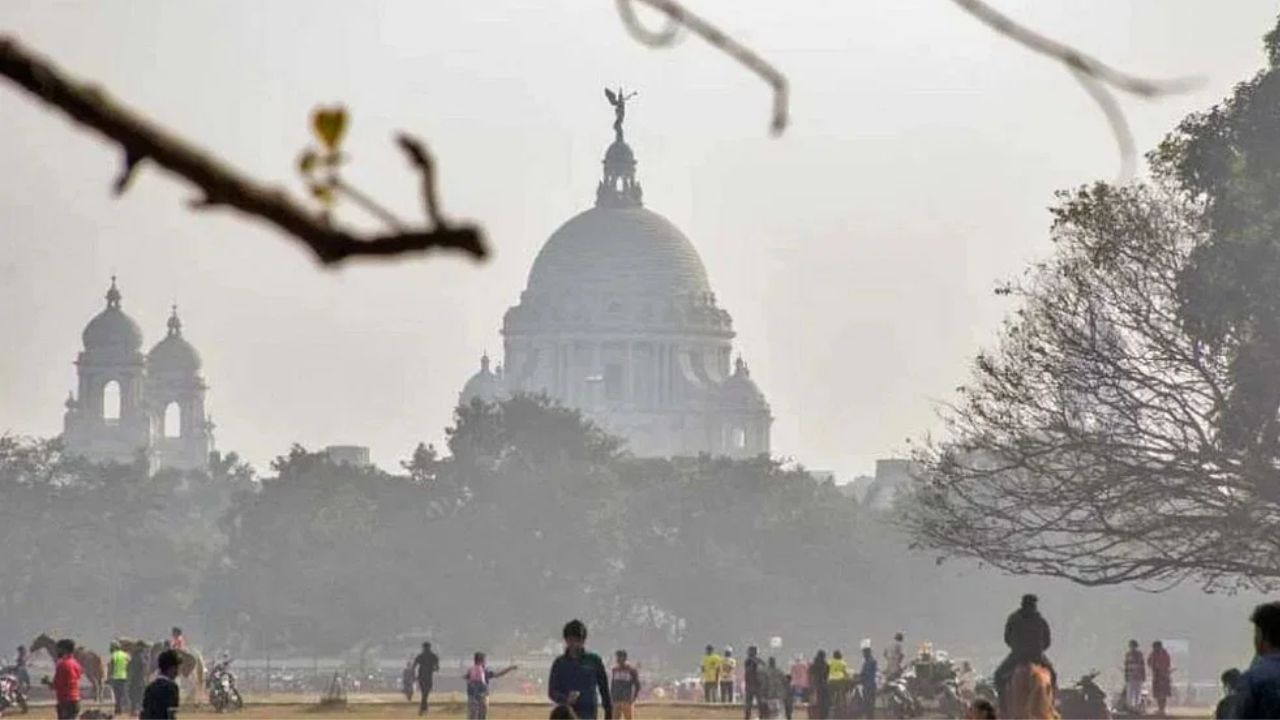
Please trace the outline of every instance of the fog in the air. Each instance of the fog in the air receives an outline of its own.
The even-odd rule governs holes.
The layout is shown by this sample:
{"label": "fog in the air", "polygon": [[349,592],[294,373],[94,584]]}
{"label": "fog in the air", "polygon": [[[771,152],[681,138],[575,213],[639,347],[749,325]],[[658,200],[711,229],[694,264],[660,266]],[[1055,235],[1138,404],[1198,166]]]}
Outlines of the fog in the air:
{"label": "fog in the air", "polygon": [[[1227,596],[1200,593],[1201,574],[1180,585],[1159,573],[1095,590],[1044,576],[1072,574],[1048,562],[1027,579],[913,549],[884,506],[850,502],[845,484],[909,469],[899,461],[941,430],[937,408],[952,401],[1019,302],[994,290],[1056,251],[1049,234],[1056,192],[1116,179],[1123,162],[1106,115],[1062,64],[1028,51],[945,0],[689,0],[686,4],[773,64],[790,82],[789,126],[771,135],[769,86],[690,32],[671,48],[647,48],[629,35],[613,3],[602,0],[8,2],[0,2],[0,31],[240,171],[316,208],[297,169],[316,107],[346,107],[343,180],[418,225],[421,185],[394,138],[407,131],[431,148],[444,216],[483,227],[492,254],[481,262],[445,251],[324,266],[296,239],[227,207],[191,208],[199,190],[145,160],[122,195],[112,194],[122,151],[0,76],[0,455],[9,459],[20,438],[55,438],[87,399],[75,364],[115,277],[121,307],[142,329],[141,352],[176,333],[198,350],[215,448],[245,460],[257,473],[217,466],[208,485],[130,470],[67,470],[45,495],[1,483],[1,552],[34,545],[45,553],[0,562],[0,659],[42,631],[71,633],[101,649],[118,634],[154,638],[181,623],[206,650],[360,664],[370,657],[394,674],[421,639],[435,638],[451,664],[482,648],[511,655],[559,648],[560,625],[578,614],[598,624],[601,655],[625,643],[675,681],[696,670],[703,644],[779,643],[782,659],[874,639],[877,656],[897,629],[974,660],[986,675],[1006,652],[999,629],[1023,592],[1039,592],[1066,680],[1099,666],[1115,684],[1126,639],[1169,638],[1186,682],[1216,700],[1218,671],[1249,659],[1255,568],[1222,571]],[[1189,90],[1149,99],[1116,92],[1139,154],[1151,150],[1189,114],[1212,106],[1266,65],[1261,37],[1276,24],[1273,0],[991,0],[1020,22],[1141,77],[1195,79]],[[740,414],[705,432],[714,450],[738,448],[735,461],[617,457],[610,443],[522,395],[495,417],[457,407],[485,354],[510,377],[582,406],[673,401],[690,386],[726,388]],[[682,270],[599,260],[592,216],[566,229],[555,254],[533,262],[558,227],[596,205],[636,200],[598,187],[616,116],[602,88],[627,89],[625,130],[645,208],[664,217],[598,233],[668,243]],[[608,293],[673,277],[728,313],[733,327],[701,296],[662,319],[700,324],[698,352],[674,351],[625,334],[586,347],[574,328],[544,347],[538,329],[588,313],[662,317],[663,307],[611,306]],[[633,449],[666,448],[701,422],[674,415],[635,430]],[[369,215],[340,200],[336,218],[366,232],[382,229]],[[304,452],[352,445],[349,466]],[[765,416],[749,382],[769,405],[771,435],[752,423]],[[1177,516],[1154,496],[1135,507]],[[761,442],[781,464],[746,457]],[[0,461],[0,481],[28,471]],[[581,287],[588,302],[554,305]]]}
{"label": "fog in the air", "polygon": [[[692,37],[667,51],[652,51],[629,39],[609,3],[9,3],[0,8],[0,26],[244,170],[304,193],[293,166],[309,137],[306,117],[315,104],[341,102],[351,109],[350,178],[409,217],[418,212],[416,183],[391,139],[397,129],[418,133],[437,154],[445,210],[485,226],[494,256],[484,265],[445,256],[318,271],[308,256],[270,230],[220,211],[192,214],[185,205],[195,192],[146,167],[120,200],[108,192],[120,164],[116,151],[15,94],[0,102],[3,240],[0,331],[10,349],[0,356],[0,427],[22,434],[57,433],[83,325],[99,310],[111,273],[118,275],[126,309],[142,325],[148,343],[161,339],[171,303],[178,303],[187,335],[203,355],[218,443],[263,464],[290,445],[368,444],[376,462],[393,467],[420,440],[439,440],[461,388],[484,352],[499,353],[501,314],[517,301],[538,248],[563,221],[591,205],[612,117],[599,88],[621,84],[640,92],[629,109],[628,128],[648,206],[678,225],[698,248],[720,303],[733,315],[738,345],[774,409],[774,451],[845,478],[872,472],[874,459],[894,454],[933,423],[933,406],[964,378],[970,359],[1009,307],[991,288],[1045,251],[1052,191],[1116,175],[1120,162],[1104,118],[1065,70],[998,38],[945,2],[707,3],[698,7],[774,62],[792,80],[792,124],[778,140],[767,135],[769,92],[760,81]],[[1149,148],[1187,112],[1209,105],[1260,63],[1259,32],[1275,9],[1267,2],[1020,3],[1017,16],[1126,69],[1159,77],[1202,76],[1199,90],[1153,102],[1123,98],[1140,149]]]}

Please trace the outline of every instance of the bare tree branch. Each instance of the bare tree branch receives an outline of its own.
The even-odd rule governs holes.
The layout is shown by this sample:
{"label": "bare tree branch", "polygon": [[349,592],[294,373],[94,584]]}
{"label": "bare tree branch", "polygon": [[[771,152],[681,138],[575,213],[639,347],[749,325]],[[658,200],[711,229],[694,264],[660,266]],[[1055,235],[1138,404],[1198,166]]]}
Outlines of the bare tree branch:
{"label": "bare tree branch", "polygon": [[434,158],[423,144],[411,136],[402,132],[397,138],[397,142],[407,155],[411,163],[419,172],[422,178],[422,190],[424,209],[428,219],[436,228],[448,226],[440,211],[436,187]]}
{"label": "bare tree branch", "polygon": [[662,29],[654,31],[647,28],[640,20],[636,14],[631,0],[616,0],[617,8],[626,29],[637,42],[654,47],[669,47],[678,39],[681,23],[669,15],[666,18],[666,23]]}
{"label": "bare tree branch", "polygon": [[143,159],[188,180],[202,192],[194,207],[227,206],[270,223],[307,246],[322,263],[333,264],[355,256],[385,257],[440,248],[461,251],[477,259],[488,254],[482,230],[472,225],[453,225],[437,222],[431,229],[398,231],[387,235],[362,236],[328,223],[326,219],[289,199],[283,190],[256,182],[181,138],[157,126],[113,100],[98,89],[70,78],[52,63],[25,48],[13,37],[0,36],[0,74],[36,97],[68,114],[72,119],[120,145],[124,153],[123,171],[112,187],[116,193],[123,192]]}
{"label": "bare tree branch", "polygon": [[1104,85],[1096,81],[1085,72],[1076,67],[1071,67],[1072,74],[1090,96],[1101,108],[1115,138],[1121,158],[1121,166],[1118,178],[1121,182],[1133,177],[1137,155],[1135,142],[1126,117],[1113,93]]}
{"label": "bare tree branch", "polygon": [[[773,89],[773,103],[771,117],[771,132],[776,135],[784,131],[788,122],[789,86],[786,77],[770,63],[708,21],[693,13],[674,0],[616,0],[620,16],[629,33],[638,41],[652,47],[669,47],[678,36],[678,27],[685,27],[762,78]],[[632,2],[643,3],[666,15],[670,22],[669,26],[660,31],[652,31],[642,25],[631,7]]]}
{"label": "bare tree branch", "polygon": [[952,0],[956,5],[994,30],[1034,52],[1053,58],[1072,71],[1105,115],[1120,147],[1122,158],[1121,179],[1131,177],[1136,155],[1127,119],[1107,86],[1141,97],[1150,98],[1182,92],[1193,88],[1201,82],[1197,79],[1187,78],[1160,80],[1145,78],[1120,71],[1075,48],[1046,36],[1014,21],[982,0]]}
{"label": "bare tree branch", "polygon": [[1193,579],[1208,588],[1280,587],[1280,501],[1266,492],[1280,474],[1280,458],[1258,463],[1225,445],[1214,421],[1231,386],[1229,351],[1201,347],[1180,322],[1178,283],[1206,232],[1199,202],[1174,188],[1135,183],[1117,187],[1100,184],[1068,195],[1054,211],[1054,255],[1009,288],[1024,303],[1006,325],[997,346],[979,356],[973,381],[960,389],[961,400],[943,411],[946,440],[927,443],[914,455],[922,471],[914,495],[901,508],[900,519],[923,547],[981,560],[1007,572],[1056,576],[1091,586],[1131,582],[1165,585]]}

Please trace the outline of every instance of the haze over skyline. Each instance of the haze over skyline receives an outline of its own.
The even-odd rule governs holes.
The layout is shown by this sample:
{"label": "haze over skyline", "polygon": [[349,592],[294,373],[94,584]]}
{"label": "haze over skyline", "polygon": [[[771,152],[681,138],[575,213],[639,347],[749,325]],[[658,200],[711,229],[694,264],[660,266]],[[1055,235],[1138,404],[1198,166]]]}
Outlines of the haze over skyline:
{"label": "haze over skyline", "polygon": [[[498,356],[502,313],[519,298],[535,253],[561,223],[591,203],[612,116],[599,88],[621,84],[639,90],[626,124],[648,206],[678,225],[699,249],[720,302],[734,317],[737,343],[774,408],[774,452],[848,479],[935,426],[931,404],[949,398],[1012,305],[990,291],[1045,252],[1052,192],[1115,175],[1119,160],[1104,118],[1065,70],[995,35],[943,0],[835,4],[698,2],[696,8],[782,69],[792,84],[791,127],[777,140],[767,135],[768,92],[756,78],[693,37],[665,52],[639,46],[627,36],[610,3],[165,3],[156,1],[116,6],[74,2],[0,6],[0,25],[61,65],[247,172],[302,193],[293,162],[309,141],[306,117],[314,105],[344,102],[351,110],[349,179],[407,216],[417,216],[417,184],[390,141],[399,128],[422,136],[436,153],[446,212],[484,225],[495,255],[483,265],[444,255],[324,269],[272,230],[221,211],[193,213],[184,205],[192,190],[145,165],[122,199],[108,193],[120,163],[117,151],[6,86],[0,93],[0,152],[8,162],[1,182],[0,330],[10,349],[0,356],[0,432],[56,435],[84,324],[100,310],[111,273],[118,273],[126,311],[142,325],[148,347],[162,337],[170,303],[178,302],[187,336],[202,353],[220,450],[237,450],[261,468],[290,445],[370,444],[376,463],[391,469],[421,440],[440,444],[460,389],[485,350]],[[1124,69],[1154,77],[1199,76],[1206,82],[1194,92],[1150,102],[1121,97],[1140,149],[1149,150],[1184,114],[1213,104],[1262,65],[1261,37],[1275,21],[1273,2],[1068,2],[998,3],[1015,18]]]}

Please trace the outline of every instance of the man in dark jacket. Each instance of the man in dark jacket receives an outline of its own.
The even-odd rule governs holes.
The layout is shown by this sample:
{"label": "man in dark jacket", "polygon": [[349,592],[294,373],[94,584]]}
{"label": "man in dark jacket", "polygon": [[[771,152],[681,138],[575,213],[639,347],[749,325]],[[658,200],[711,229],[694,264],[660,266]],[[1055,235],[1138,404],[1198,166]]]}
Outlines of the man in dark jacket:
{"label": "man in dark jacket", "polygon": [[175,720],[180,704],[180,690],[174,679],[178,672],[180,661],[178,653],[171,648],[160,653],[157,659],[158,675],[145,689],[141,710],[139,716],[140,720]]}
{"label": "man in dark jacket", "polygon": [[998,692],[1003,696],[1008,682],[1017,666],[1023,663],[1036,663],[1044,666],[1050,671],[1055,691],[1057,687],[1056,671],[1044,654],[1051,644],[1050,626],[1038,610],[1038,598],[1032,594],[1025,594],[1021,600],[1021,606],[1008,617],[1004,631],[1004,641],[1010,649],[1010,653],[995,671],[993,678]]}
{"label": "man in dark jacket", "polygon": [[582,622],[575,619],[566,624],[563,631],[566,651],[552,663],[548,680],[548,697],[554,704],[570,707],[578,720],[592,720],[596,719],[597,693],[606,720],[612,720],[613,713],[608,674],[601,657],[584,649],[588,631]]}
{"label": "man in dark jacket", "polygon": [[829,678],[829,668],[824,650],[818,650],[809,668],[809,684],[811,695],[811,706],[810,717],[819,720],[825,720],[828,716],[830,709]]}
{"label": "man in dark jacket", "polygon": [[129,716],[136,717],[141,706],[147,682],[148,669],[150,665],[150,650],[144,646],[137,648],[131,656],[127,666],[128,686]]}
{"label": "man in dark jacket", "polygon": [[765,694],[766,672],[764,663],[758,655],[758,650],[756,646],[749,646],[747,652],[747,656],[744,666],[744,691],[743,695],[745,720],[751,720],[752,704],[756,705],[759,718],[768,718],[768,711],[765,704],[766,698]]}
{"label": "man in dark jacket", "polygon": [[421,695],[419,711],[419,715],[425,715],[429,708],[429,697],[432,691],[434,674],[439,670],[439,657],[434,653],[430,642],[423,642],[422,647],[422,652],[417,655],[412,662],[412,668],[415,674]]}
{"label": "man in dark jacket", "polygon": [[1255,627],[1255,647],[1256,655],[1250,666],[1240,677],[1236,687],[1236,696],[1230,717],[1243,719],[1280,717],[1280,602],[1271,602],[1257,606],[1250,618]]}

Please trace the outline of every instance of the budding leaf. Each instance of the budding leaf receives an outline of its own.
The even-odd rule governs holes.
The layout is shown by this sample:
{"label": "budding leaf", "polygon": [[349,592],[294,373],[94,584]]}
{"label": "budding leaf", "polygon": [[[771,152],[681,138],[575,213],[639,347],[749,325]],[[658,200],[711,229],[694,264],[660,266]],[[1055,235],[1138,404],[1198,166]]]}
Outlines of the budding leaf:
{"label": "budding leaf", "polygon": [[313,111],[312,118],[312,129],[316,136],[328,151],[333,152],[339,146],[346,128],[348,116],[345,107],[339,105],[328,108],[320,107]]}

